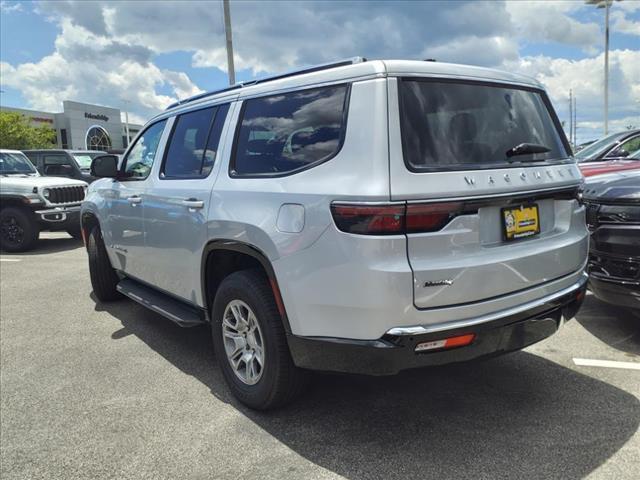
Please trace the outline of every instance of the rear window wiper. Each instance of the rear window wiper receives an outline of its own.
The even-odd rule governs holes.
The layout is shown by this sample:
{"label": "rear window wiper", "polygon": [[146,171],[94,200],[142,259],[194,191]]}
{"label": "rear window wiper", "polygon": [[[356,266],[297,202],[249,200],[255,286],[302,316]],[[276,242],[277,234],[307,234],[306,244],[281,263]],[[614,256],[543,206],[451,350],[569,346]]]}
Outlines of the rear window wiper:
{"label": "rear window wiper", "polygon": [[[551,149],[545,146],[540,144],[528,143],[522,143],[515,146],[505,152],[507,158],[521,155],[541,153],[548,153]],[[517,160],[522,162],[527,161],[541,161],[538,159],[530,159],[526,160]]]}

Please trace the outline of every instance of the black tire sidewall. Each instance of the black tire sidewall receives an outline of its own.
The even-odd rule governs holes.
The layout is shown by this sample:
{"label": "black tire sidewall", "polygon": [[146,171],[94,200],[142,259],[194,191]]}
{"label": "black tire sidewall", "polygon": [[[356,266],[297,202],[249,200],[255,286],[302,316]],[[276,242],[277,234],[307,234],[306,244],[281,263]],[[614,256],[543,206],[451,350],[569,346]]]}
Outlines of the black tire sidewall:
{"label": "black tire sidewall", "polygon": [[4,250],[10,252],[19,252],[28,250],[33,247],[38,238],[39,232],[38,226],[33,218],[31,212],[27,212],[22,209],[14,207],[5,207],[0,212],[0,223],[4,222],[5,218],[9,217],[13,217],[23,230],[23,240],[21,244],[8,243],[0,235],[0,247]]}
{"label": "black tire sidewall", "polygon": [[[223,283],[217,293],[212,306],[212,333],[215,353],[226,380],[235,395],[244,403],[254,408],[262,408],[271,402],[277,380],[278,371],[281,367],[280,363],[282,360],[276,349],[278,323],[281,323],[275,304],[265,303],[265,296],[260,294],[251,288],[251,284],[243,281],[242,275],[259,275],[251,271],[243,271],[230,275]],[[242,382],[236,375],[227,357],[222,336],[222,320],[225,309],[229,302],[236,299],[244,302],[251,308],[257,319],[262,335],[264,354],[264,369],[261,377],[255,385],[248,385]]]}

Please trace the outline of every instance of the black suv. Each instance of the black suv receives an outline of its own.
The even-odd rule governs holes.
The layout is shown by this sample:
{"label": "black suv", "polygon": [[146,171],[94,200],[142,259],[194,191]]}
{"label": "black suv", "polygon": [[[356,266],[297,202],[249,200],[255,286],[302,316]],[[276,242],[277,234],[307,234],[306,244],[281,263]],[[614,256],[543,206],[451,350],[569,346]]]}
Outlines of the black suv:
{"label": "black suv", "polygon": [[72,150],[58,149],[49,149],[45,150],[25,150],[23,151],[35,166],[41,175],[46,176],[52,176],[72,178],[91,183],[95,178],[91,176],[90,171],[91,162],[95,157],[106,154],[106,152],[100,151]]}
{"label": "black suv", "polygon": [[601,300],[621,306],[640,309],[640,170],[614,173],[593,177],[585,184],[584,201],[587,208],[587,223],[591,233],[589,264],[589,288]]}

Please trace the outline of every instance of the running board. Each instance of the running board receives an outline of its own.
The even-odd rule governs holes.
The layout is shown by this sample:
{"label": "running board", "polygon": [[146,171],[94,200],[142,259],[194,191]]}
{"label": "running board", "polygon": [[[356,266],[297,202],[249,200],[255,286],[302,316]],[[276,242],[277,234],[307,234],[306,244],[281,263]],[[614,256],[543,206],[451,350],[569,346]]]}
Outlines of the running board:
{"label": "running board", "polygon": [[129,278],[125,278],[118,283],[116,288],[119,292],[147,308],[167,318],[182,327],[191,327],[201,325],[207,323],[205,312],[201,309],[190,306],[185,303],[175,299],[150,287],[141,284]]}

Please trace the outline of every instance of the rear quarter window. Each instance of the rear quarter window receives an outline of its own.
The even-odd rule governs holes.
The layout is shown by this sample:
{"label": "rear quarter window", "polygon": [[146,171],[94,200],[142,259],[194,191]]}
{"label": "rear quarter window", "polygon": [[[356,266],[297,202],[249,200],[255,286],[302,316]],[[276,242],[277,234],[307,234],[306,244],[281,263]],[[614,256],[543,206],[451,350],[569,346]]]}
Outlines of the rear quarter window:
{"label": "rear quarter window", "polygon": [[240,122],[236,134],[233,159],[230,168],[230,176],[281,176],[295,173],[327,161],[339,152],[344,139],[349,91],[349,85],[339,85],[298,91],[246,100],[243,105]]}

